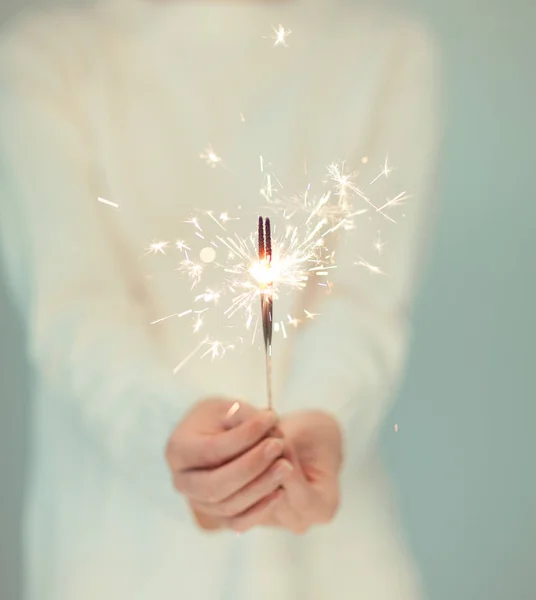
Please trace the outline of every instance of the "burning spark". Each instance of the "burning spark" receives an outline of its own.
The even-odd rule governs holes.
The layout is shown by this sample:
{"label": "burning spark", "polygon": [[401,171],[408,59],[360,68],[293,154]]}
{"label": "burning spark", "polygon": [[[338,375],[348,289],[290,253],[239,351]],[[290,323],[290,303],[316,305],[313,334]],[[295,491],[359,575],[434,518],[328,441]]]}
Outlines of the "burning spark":
{"label": "burning spark", "polygon": [[201,281],[201,277],[203,273],[203,266],[189,259],[186,259],[181,262],[179,268],[176,270],[186,273],[188,277],[192,282],[191,289],[192,289]]}
{"label": "burning spark", "polygon": [[180,362],[175,368],[173,372],[175,374],[181,370],[184,366],[204,348],[208,348],[201,356],[201,358],[211,354],[212,359],[223,356],[228,348],[219,341],[212,341],[208,338],[206,338],[198,344],[187,357]]}
{"label": "burning spark", "polygon": [[374,247],[380,256],[381,255],[383,254],[383,249],[385,245],[385,242],[383,241],[382,240],[380,231],[378,231],[374,243]]}
{"label": "burning spark", "polygon": [[151,254],[156,254],[158,253],[165,254],[165,250],[169,244],[169,242],[165,241],[161,241],[159,242],[155,242],[150,244],[148,248],[146,248],[146,255]]}
{"label": "burning spark", "polygon": [[276,29],[274,26],[273,30],[274,34],[272,39],[274,40],[274,46],[282,45],[283,46],[288,47],[287,38],[292,32],[291,30],[287,30],[280,24]]}
{"label": "burning spark", "polygon": [[291,316],[292,315],[287,315],[287,324],[296,328],[297,328],[300,323],[300,320]]}
{"label": "burning spark", "polygon": [[356,186],[355,182],[358,172],[350,173],[344,173],[344,163],[332,163],[328,168],[328,174],[331,180],[335,182],[338,195],[341,203],[345,203],[349,195],[352,194],[360,198],[376,210],[376,207],[368,197]]}
{"label": "burning spark", "polygon": [[404,201],[411,197],[405,193],[407,192],[402,192],[398,194],[398,195],[391,199],[388,199],[384,205],[375,209],[379,212],[381,212],[388,208],[401,205]]}
{"label": "burning spark", "polygon": [[[296,328],[304,321],[312,320],[320,316],[304,307],[301,319],[291,314],[275,319],[278,298],[299,292],[310,286],[316,286],[329,295],[334,286],[330,276],[337,268],[335,252],[331,246],[342,233],[355,228],[357,217],[366,213],[373,214],[380,213],[390,221],[395,222],[385,211],[402,203],[408,196],[404,191],[377,207],[357,185],[358,172],[346,171],[344,163],[332,163],[327,170],[327,178],[316,193],[309,183],[302,194],[286,197],[282,195],[283,186],[273,171],[270,163],[261,156],[259,160],[263,183],[260,193],[266,204],[265,209],[274,215],[274,219],[260,219],[257,228],[253,228],[254,220],[245,222],[243,217],[230,216],[229,212],[198,211],[184,223],[190,228],[189,234],[173,243],[180,256],[177,270],[190,285],[191,302],[183,311],[151,322],[155,325],[174,317],[191,320],[193,335],[203,335],[203,340],[176,366],[175,373],[194,358],[220,359],[247,338],[255,345],[264,334],[267,362],[267,382],[269,387],[272,333],[287,338],[291,328]],[[354,264],[376,275],[386,275],[381,268],[361,258]],[[149,253],[166,253],[168,242],[155,242],[149,246]],[[379,231],[373,243],[378,254],[382,255],[385,244]],[[203,157],[215,165],[213,149],[207,149]],[[382,173],[387,177],[392,170],[386,160]],[[222,339],[222,329],[228,330],[230,339]]]}
{"label": "burning spark", "polygon": [[363,259],[362,259],[355,263],[355,264],[362,267],[366,268],[371,274],[385,275],[385,273],[379,268],[381,267],[375,266],[373,265]]}
{"label": "burning spark", "polygon": [[381,215],[394,224],[397,222],[390,216],[384,212],[387,209],[400,205],[406,200],[411,197],[405,193],[407,192],[401,192],[396,196],[391,199],[389,199],[380,207],[376,208],[376,211],[380,213]]}
{"label": "burning spark", "polygon": [[221,157],[220,157],[214,152],[213,148],[209,145],[203,151],[200,155],[201,159],[205,160],[206,164],[212,168],[216,167],[216,165],[222,161]]}
{"label": "burning spark", "polygon": [[191,250],[191,249],[185,242],[181,240],[177,240],[175,245],[177,249],[183,252],[186,252]]}
{"label": "burning spark", "polygon": [[175,313],[159,319],[154,321],[150,323],[152,325],[160,323],[175,317],[180,318],[187,315],[191,314],[193,311],[190,309],[181,313]]}
{"label": "burning spark", "polygon": [[117,209],[119,208],[119,204],[116,203],[108,200],[101,197],[98,197],[98,202],[112,207]]}
{"label": "burning spark", "polygon": [[[302,227],[287,225],[280,231],[276,227],[270,226],[269,219],[263,220],[262,241],[258,236],[259,231],[244,237],[226,227],[239,220],[224,213],[218,218],[213,213],[203,212],[186,221],[193,229],[194,235],[202,230],[210,244],[200,249],[201,254],[215,247],[228,252],[223,262],[213,261],[203,263],[203,254],[199,263],[187,255],[180,261],[178,271],[189,280],[192,291],[199,287],[204,278],[216,276],[221,290],[207,289],[204,293],[196,292],[192,297],[192,304],[189,310],[156,320],[152,324],[160,323],[172,317],[191,316],[193,333],[212,329],[214,317],[221,330],[221,318],[227,320],[230,329],[239,328],[252,329],[254,341],[259,325],[260,318],[255,318],[257,302],[261,302],[264,328],[267,338],[267,355],[271,354],[271,328],[286,338],[288,334],[287,326],[298,327],[299,320],[290,315],[283,321],[274,322],[271,310],[274,300],[287,293],[304,290],[311,277],[326,277],[329,271],[334,268],[334,253],[327,248],[326,240],[335,227],[326,219],[310,220]],[[221,340],[208,342],[209,338],[205,338],[204,345],[188,356],[186,362],[195,356],[221,358],[235,345]],[[181,242],[174,244],[179,251],[185,253],[187,248],[193,254],[196,250],[194,243]],[[305,318],[312,319],[318,315],[305,310]],[[164,247],[161,243],[151,251],[163,251]],[[209,232],[209,223],[213,224],[214,234]],[[186,363],[182,361],[177,369]]]}
{"label": "burning spark", "polygon": [[389,165],[388,159],[388,155],[380,172],[371,182],[371,184],[373,184],[377,181],[383,176],[387,179],[389,175],[393,170],[393,167]]}

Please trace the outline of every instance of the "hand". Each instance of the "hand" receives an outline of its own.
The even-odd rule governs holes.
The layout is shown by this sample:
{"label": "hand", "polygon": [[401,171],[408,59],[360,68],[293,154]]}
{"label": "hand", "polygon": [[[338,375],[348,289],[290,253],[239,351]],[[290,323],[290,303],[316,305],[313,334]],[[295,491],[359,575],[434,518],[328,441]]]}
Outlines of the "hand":
{"label": "hand", "polygon": [[202,529],[211,530],[227,526],[231,520],[249,511],[258,504],[267,505],[280,494],[279,487],[284,480],[287,471],[285,463],[279,460],[283,452],[284,442],[269,435],[278,421],[276,415],[269,411],[260,412],[245,403],[240,403],[240,408],[232,415],[233,400],[209,399],[197,404],[176,428],[169,440],[166,451],[166,459],[172,474],[175,489],[187,498]]}
{"label": "hand", "polygon": [[342,464],[342,437],[339,425],[335,418],[327,414],[317,411],[296,413],[281,420],[279,427],[287,445],[285,456],[294,468],[285,481],[283,493],[273,499],[270,505],[259,505],[249,512],[232,520],[232,526],[235,530],[244,531],[259,524],[267,526],[279,526],[296,533],[305,533],[312,525],[326,523],[333,519],[339,507],[339,475]]}

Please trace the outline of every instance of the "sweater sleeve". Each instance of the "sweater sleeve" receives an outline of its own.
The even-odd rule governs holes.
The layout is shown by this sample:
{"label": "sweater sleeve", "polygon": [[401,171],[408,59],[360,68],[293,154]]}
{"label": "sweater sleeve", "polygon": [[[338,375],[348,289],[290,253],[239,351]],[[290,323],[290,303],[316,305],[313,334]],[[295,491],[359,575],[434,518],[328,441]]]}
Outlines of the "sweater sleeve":
{"label": "sweater sleeve", "polygon": [[[356,221],[356,230],[342,238],[336,252],[338,268],[334,272],[332,292],[319,298],[310,310],[320,315],[302,329],[297,340],[282,403],[291,409],[319,409],[332,412],[339,419],[344,432],[347,462],[360,462],[375,442],[379,427],[390,406],[396,384],[402,372],[409,328],[409,310],[415,287],[418,264],[426,251],[425,236],[430,227],[429,213],[431,188],[438,137],[438,115],[436,111],[436,67],[429,42],[420,30],[413,28],[394,49],[388,62],[384,84],[374,98],[371,119],[372,132],[364,151],[368,156],[368,164],[362,165],[357,156],[353,157],[361,169],[359,184],[363,181],[366,187],[375,177],[386,159],[397,169],[383,175],[366,191],[378,209],[404,191],[409,198],[401,205],[396,201],[381,211],[370,210]],[[371,271],[369,265],[380,268]]]}
{"label": "sweater sleeve", "polygon": [[0,70],[0,232],[9,283],[26,324],[30,356],[41,384],[46,387],[47,397],[95,447],[130,483],[137,484],[150,498],[179,513],[185,509],[172,487],[163,455],[168,436],[185,411],[199,396],[170,371],[165,345],[146,315],[150,299],[142,279],[130,278],[112,246],[113,241],[99,219],[99,211],[108,209],[97,202],[97,191],[93,189],[91,156],[83,134],[84,127],[71,92],[69,78],[61,73],[60,63],[47,57],[47,46],[39,36],[18,37],[13,35],[2,44]]}

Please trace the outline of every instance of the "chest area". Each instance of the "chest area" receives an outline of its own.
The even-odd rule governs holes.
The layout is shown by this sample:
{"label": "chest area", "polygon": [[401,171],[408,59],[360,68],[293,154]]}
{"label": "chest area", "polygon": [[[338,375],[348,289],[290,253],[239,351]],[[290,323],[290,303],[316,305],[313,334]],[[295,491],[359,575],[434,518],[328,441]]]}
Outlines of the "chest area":
{"label": "chest area", "polygon": [[148,240],[181,236],[189,230],[184,225],[197,211],[260,213],[263,203],[262,189],[273,185],[284,196],[299,195],[310,185],[320,185],[331,161],[357,156],[360,145],[367,135],[367,107],[372,102],[366,67],[352,66],[347,58],[341,69],[333,70],[330,59],[312,59],[298,52],[294,55],[270,48],[268,52],[250,56],[234,52],[217,60],[212,58],[216,50],[210,47],[200,56],[176,56],[167,62],[158,62],[154,59],[132,60],[128,68],[120,67],[122,76],[107,86],[94,127],[101,167],[101,179],[108,195],[125,208],[123,216],[129,221],[129,235]]}

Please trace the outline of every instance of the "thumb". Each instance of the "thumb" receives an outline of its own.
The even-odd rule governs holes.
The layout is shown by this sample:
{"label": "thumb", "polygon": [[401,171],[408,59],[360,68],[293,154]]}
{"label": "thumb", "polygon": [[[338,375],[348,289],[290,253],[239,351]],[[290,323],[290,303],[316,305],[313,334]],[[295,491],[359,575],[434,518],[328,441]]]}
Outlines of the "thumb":
{"label": "thumb", "polygon": [[288,443],[286,447],[283,456],[288,459],[294,468],[292,473],[286,480],[284,487],[287,492],[288,501],[294,510],[304,510],[310,501],[311,490],[295,449],[292,443]]}

